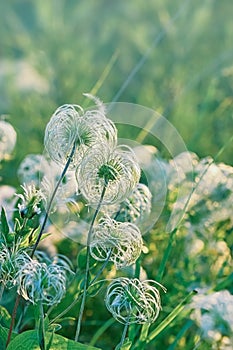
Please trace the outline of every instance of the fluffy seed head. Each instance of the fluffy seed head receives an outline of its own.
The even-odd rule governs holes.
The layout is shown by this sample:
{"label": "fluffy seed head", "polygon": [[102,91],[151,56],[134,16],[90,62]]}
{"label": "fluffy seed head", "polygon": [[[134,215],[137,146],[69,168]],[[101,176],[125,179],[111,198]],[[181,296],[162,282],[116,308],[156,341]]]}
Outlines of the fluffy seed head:
{"label": "fluffy seed head", "polygon": [[71,272],[67,266],[66,262],[61,263],[55,261],[51,261],[41,262],[32,259],[20,269],[17,276],[18,282],[18,289],[17,291],[24,299],[29,301],[34,304],[40,302],[47,305],[53,305],[59,303],[66,291],[67,279],[67,272]]}
{"label": "fluffy seed head", "polygon": [[99,225],[95,227],[93,232],[91,245],[90,246],[90,251],[93,258],[100,261],[104,261],[110,256],[109,260],[113,262],[117,269],[125,267],[130,265],[134,263],[140,255],[142,250],[143,244],[140,231],[137,226],[131,223],[125,222],[118,222],[108,217],[105,217],[100,221]]}
{"label": "fluffy seed head", "polygon": [[105,299],[105,303],[107,308],[111,313],[116,320],[124,324],[134,324],[153,323],[158,316],[161,308],[161,304],[160,295],[158,290],[155,286],[156,283],[165,291],[166,291],[164,287],[158,283],[154,281],[147,280],[145,281],[141,281],[137,279],[132,279],[121,277],[112,281],[108,287]]}
{"label": "fluffy seed head", "polygon": [[77,170],[76,175],[79,189],[90,205],[91,204],[96,205],[99,201],[104,187],[106,186],[106,190],[103,202],[103,204],[111,204],[120,202],[126,198],[132,191],[138,182],[140,177],[140,169],[133,152],[128,146],[118,146],[113,150],[105,144],[101,143],[95,147],[94,147],[87,152],[85,157]]}
{"label": "fluffy seed head", "polygon": [[100,112],[97,110],[92,110],[84,112],[80,106],[74,105],[63,105],[55,111],[46,127],[44,143],[47,151],[52,160],[61,165],[65,165],[75,144],[75,151],[70,165],[70,169],[75,169],[79,164],[88,149],[100,142],[105,142],[111,147],[115,147],[117,140],[117,134],[115,125]]}

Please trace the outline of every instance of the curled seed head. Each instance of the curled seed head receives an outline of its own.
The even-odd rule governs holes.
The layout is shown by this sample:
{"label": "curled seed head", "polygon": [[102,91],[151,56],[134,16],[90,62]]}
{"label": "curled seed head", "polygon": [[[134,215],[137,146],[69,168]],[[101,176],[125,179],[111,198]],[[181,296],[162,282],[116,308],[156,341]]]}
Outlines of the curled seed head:
{"label": "curled seed head", "polygon": [[19,271],[17,275],[18,283],[18,289],[17,291],[24,299],[29,301],[34,304],[40,302],[47,305],[53,305],[59,303],[64,295],[66,291],[67,279],[67,272],[70,272],[70,270],[67,266],[66,262],[62,263],[48,260],[45,262],[36,261],[31,259],[29,263],[25,264]]}
{"label": "curled seed head", "polygon": [[4,159],[10,158],[9,157],[15,146],[17,137],[16,132],[12,125],[5,121],[1,120],[0,121],[0,161]]}
{"label": "curled seed head", "polygon": [[76,175],[78,185],[83,196],[85,197],[89,204],[95,205],[99,202],[103,189],[106,185],[106,189],[104,197],[103,204],[111,204],[119,202],[125,199],[132,191],[138,182],[140,177],[140,169],[133,152],[128,146],[118,146],[113,150],[105,144],[101,143],[92,148],[87,152],[85,157],[77,170]]}
{"label": "curled seed head", "polygon": [[110,215],[115,215],[116,220],[123,222],[131,222],[137,225],[139,225],[147,220],[151,212],[152,202],[151,204],[152,199],[152,195],[148,187],[142,183],[138,183],[130,195],[121,203],[117,205],[104,207],[102,210]]}
{"label": "curled seed head", "polygon": [[75,151],[71,160],[70,169],[75,169],[79,164],[88,149],[100,142],[107,142],[111,147],[115,147],[117,140],[117,134],[115,125],[98,110],[89,110],[84,113],[83,109],[79,106],[75,105],[64,105],[59,107],[52,116],[45,130],[45,140],[44,138],[45,147],[50,157],[57,163],[61,165],[65,165],[71,153],[74,146],[75,146]]}
{"label": "curled seed head", "polygon": [[92,257],[100,261],[104,261],[110,256],[109,260],[113,262],[117,269],[125,267],[130,265],[134,263],[138,258],[140,256],[143,244],[140,231],[137,226],[131,223],[125,222],[118,222],[108,217],[104,217],[100,222],[98,226],[94,228],[90,250]]}
{"label": "curled seed head", "polygon": [[161,304],[160,295],[158,289],[153,285],[158,284],[165,292],[165,288],[156,282],[148,280],[144,281],[141,281],[137,279],[132,279],[121,277],[112,281],[108,287],[105,299],[105,303],[107,308],[111,313],[116,320],[124,324],[130,324],[135,323],[139,324],[148,323],[153,323],[158,316],[161,308]]}
{"label": "curled seed head", "polygon": [[3,244],[1,244],[0,251],[0,282],[7,288],[11,288],[17,284],[17,279],[16,277],[18,272],[21,267],[21,266],[26,264],[30,261],[30,257],[23,251],[22,250],[14,249],[15,247],[14,246],[11,250],[6,246]]}

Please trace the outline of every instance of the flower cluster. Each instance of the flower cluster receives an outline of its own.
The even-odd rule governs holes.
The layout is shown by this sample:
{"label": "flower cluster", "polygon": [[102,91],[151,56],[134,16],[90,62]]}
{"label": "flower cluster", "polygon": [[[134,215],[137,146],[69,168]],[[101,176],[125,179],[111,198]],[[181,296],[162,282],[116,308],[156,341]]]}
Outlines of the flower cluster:
{"label": "flower cluster", "polygon": [[[125,145],[117,145],[117,131],[114,124],[106,117],[106,113],[100,101],[92,96],[87,95],[96,102],[98,108],[85,111],[78,105],[65,105],[58,108],[50,119],[45,132],[45,147],[49,155],[54,162],[65,167],[69,164],[69,169],[75,172],[78,190],[88,205],[95,207],[100,217],[97,224],[93,223],[93,227],[89,230],[88,241],[91,256],[98,261],[112,261],[117,270],[134,264],[139,257],[143,247],[143,242],[140,230],[137,226],[147,219],[151,211],[152,194],[146,185],[139,183],[141,173],[139,165],[134,152],[131,148]],[[153,322],[157,317],[161,307],[159,292],[150,280],[142,282],[136,279],[119,278],[110,284],[105,300],[107,307],[116,319],[124,323],[134,323]]]}
{"label": "flower cluster", "polygon": [[40,213],[40,205],[43,198],[43,194],[41,190],[36,189],[35,185],[33,183],[32,185],[28,185],[22,186],[24,193],[22,194],[18,194],[16,195],[20,198],[21,202],[18,206],[21,216],[30,219],[35,215]]}

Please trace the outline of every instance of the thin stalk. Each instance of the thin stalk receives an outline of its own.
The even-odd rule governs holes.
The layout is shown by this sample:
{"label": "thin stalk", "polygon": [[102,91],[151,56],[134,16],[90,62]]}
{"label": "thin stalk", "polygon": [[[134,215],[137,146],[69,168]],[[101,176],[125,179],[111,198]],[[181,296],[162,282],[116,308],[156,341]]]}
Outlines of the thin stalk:
{"label": "thin stalk", "polygon": [[109,327],[115,323],[115,319],[113,318],[108,319],[99,329],[98,327],[98,329],[94,335],[93,336],[89,344],[90,346],[94,346],[99,338]]}
{"label": "thin stalk", "polygon": [[170,234],[168,243],[166,249],[164,253],[163,258],[159,267],[159,269],[156,280],[160,282],[161,282],[163,277],[166,266],[168,260],[172,249],[172,245],[173,243],[174,237],[177,231],[177,228],[175,228]]}
{"label": "thin stalk", "polygon": [[19,304],[21,296],[18,293],[17,295],[14,307],[12,314],[12,317],[10,326],[7,339],[6,346],[7,347],[10,342],[11,338],[11,337],[15,323],[17,311]]}
{"label": "thin stalk", "polygon": [[52,204],[58,189],[68,169],[75,151],[76,147],[76,143],[74,143],[70,154],[60,177],[53,192],[49,202],[48,205],[44,219],[42,223],[40,231],[35,244],[31,253],[31,258],[33,257],[39,243],[49,216]]}
{"label": "thin stalk", "polygon": [[45,350],[45,331],[44,318],[44,314],[43,305],[41,301],[39,306],[40,308],[40,312],[39,329],[38,331],[39,335],[39,345],[41,350]]}
{"label": "thin stalk", "polygon": [[130,324],[126,323],[123,330],[121,340],[119,344],[117,345],[116,350],[120,350],[124,343],[126,338],[127,331],[129,327],[129,325]]}
{"label": "thin stalk", "polygon": [[4,291],[5,287],[3,283],[0,288],[0,301],[1,301]]}
{"label": "thin stalk", "polygon": [[75,337],[75,340],[77,343],[80,332],[81,327],[81,323],[84,311],[85,303],[87,294],[88,284],[88,279],[90,264],[90,246],[92,233],[95,220],[100,210],[107,186],[107,182],[105,182],[104,185],[100,198],[99,202],[96,209],[91,222],[88,234],[87,241],[86,263],[86,266],[84,280],[83,294],[80,309],[77,325]]}

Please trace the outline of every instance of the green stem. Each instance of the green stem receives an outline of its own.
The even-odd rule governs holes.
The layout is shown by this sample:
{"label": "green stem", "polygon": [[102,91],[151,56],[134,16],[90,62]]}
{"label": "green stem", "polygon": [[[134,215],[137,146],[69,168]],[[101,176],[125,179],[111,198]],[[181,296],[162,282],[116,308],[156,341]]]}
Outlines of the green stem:
{"label": "green stem", "polygon": [[41,301],[39,306],[40,308],[40,314],[39,327],[38,331],[39,335],[39,345],[41,350],[45,350],[45,331],[44,318],[44,314],[43,305]]}
{"label": "green stem", "polygon": [[2,284],[0,288],[0,301],[1,301],[4,291],[5,287],[3,283]]}
{"label": "green stem", "polygon": [[174,237],[178,229],[178,227],[171,232],[169,236],[169,240],[165,251],[163,255],[163,258],[159,267],[159,271],[158,271],[156,280],[159,282],[161,282],[162,279],[165,271],[166,265],[170,255],[172,249],[172,245],[173,243]]}
{"label": "green stem", "polygon": [[115,323],[115,319],[113,318],[111,318],[103,324],[97,331],[92,338],[89,344],[90,346],[94,346],[97,341],[102,334],[113,324]]}
{"label": "green stem", "polygon": [[99,212],[106,190],[107,186],[107,182],[105,182],[104,185],[100,198],[99,202],[96,209],[91,222],[88,234],[87,241],[86,263],[86,267],[85,271],[84,282],[83,293],[82,298],[79,315],[77,323],[75,338],[75,340],[77,343],[80,332],[81,327],[81,323],[84,311],[85,303],[87,294],[88,284],[88,279],[90,263],[90,247],[91,239],[94,223]]}
{"label": "green stem", "polygon": [[15,323],[17,311],[19,304],[21,296],[18,293],[17,295],[14,307],[12,314],[12,317],[10,326],[7,339],[6,346],[7,347],[10,342],[11,338],[11,337]]}
{"label": "green stem", "polygon": [[66,164],[59,179],[53,192],[49,202],[48,205],[44,219],[42,223],[40,231],[35,244],[31,253],[31,258],[33,257],[39,243],[49,216],[52,205],[54,199],[58,189],[68,169],[76,149],[76,145],[74,142],[73,147],[69,156]]}
{"label": "green stem", "polygon": [[116,350],[120,350],[123,345],[126,338],[127,331],[129,327],[129,325],[130,324],[126,323],[123,330],[121,340],[119,344],[117,345]]}

